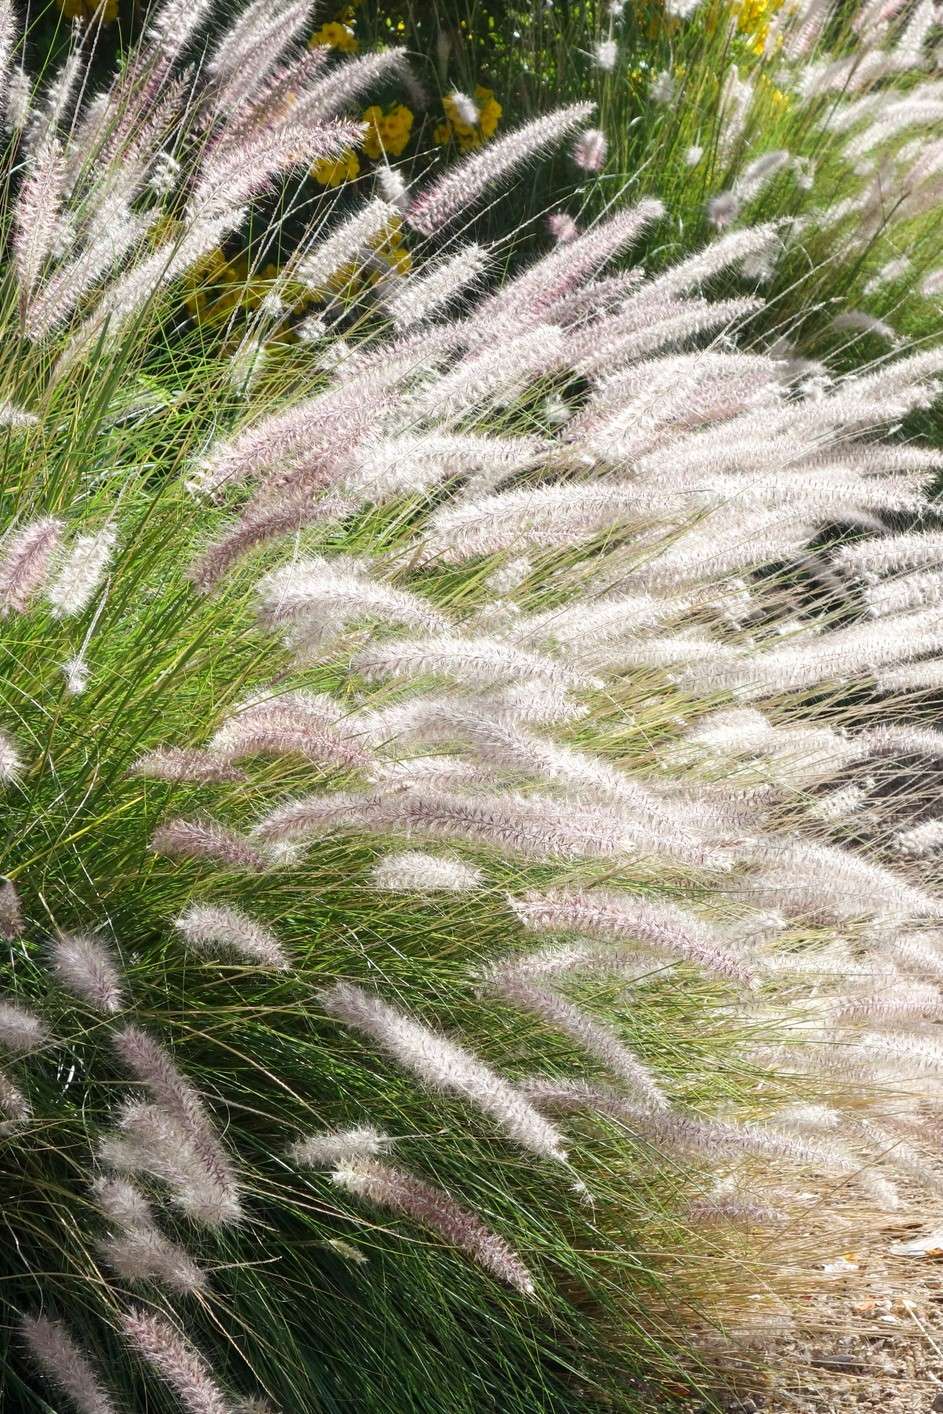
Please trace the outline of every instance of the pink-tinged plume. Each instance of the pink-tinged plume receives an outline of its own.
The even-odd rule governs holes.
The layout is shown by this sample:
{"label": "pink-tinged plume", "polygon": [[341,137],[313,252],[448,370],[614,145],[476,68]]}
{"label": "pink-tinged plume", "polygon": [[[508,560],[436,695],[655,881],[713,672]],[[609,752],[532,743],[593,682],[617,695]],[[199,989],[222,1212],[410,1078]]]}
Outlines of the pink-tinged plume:
{"label": "pink-tinged plume", "polygon": [[446,1242],[469,1255],[478,1264],[525,1295],[534,1294],[533,1279],[520,1258],[506,1242],[485,1226],[477,1216],[457,1203],[447,1193],[420,1180],[408,1172],[378,1161],[356,1160],[339,1167],[332,1176],[337,1185],[377,1206],[409,1217],[438,1233]]}
{"label": "pink-tinged plume", "polygon": [[475,203],[492,184],[508,175],[517,166],[559,142],[593,113],[594,104],[576,104],[532,121],[465,159],[436,181],[413,201],[407,214],[408,223],[422,235],[431,236],[450,224],[469,206]]}

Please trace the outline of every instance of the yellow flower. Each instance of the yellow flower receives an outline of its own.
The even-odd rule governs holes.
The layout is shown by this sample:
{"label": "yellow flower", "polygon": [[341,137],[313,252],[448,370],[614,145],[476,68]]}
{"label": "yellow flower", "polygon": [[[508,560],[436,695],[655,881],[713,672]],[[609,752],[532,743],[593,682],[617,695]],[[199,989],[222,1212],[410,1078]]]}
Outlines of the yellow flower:
{"label": "yellow flower", "polygon": [[344,181],[355,178],[360,173],[360,165],[356,152],[350,151],[335,159],[323,159],[317,162],[312,170],[312,175],[317,182],[323,186],[334,187],[341,185]]}
{"label": "yellow flower", "polygon": [[278,276],[278,268],[270,263],[260,271],[250,272],[249,257],[245,252],[228,260],[218,247],[208,255],[190,274],[184,299],[185,306],[193,319],[204,326],[219,322],[239,305],[248,310],[257,307],[274,286]]}
{"label": "yellow flower", "polygon": [[379,254],[386,254],[402,245],[402,219],[398,216],[393,216],[382,230],[374,236],[370,242],[371,248]]}
{"label": "yellow flower", "polygon": [[475,90],[475,97],[479,104],[479,119],[478,126],[483,138],[487,140],[494,135],[503,112],[502,106],[495,98],[493,91],[478,84]]}
{"label": "yellow flower", "polygon": [[380,106],[372,105],[365,110],[363,117],[369,128],[362,145],[365,153],[370,159],[377,160],[384,154],[400,156],[409,142],[414,119],[410,109],[401,104],[395,104],[385,114]]}
{"label": "yellow flower", "polygon": [[[402,223],[400,217],[393,217],[384,229],[369,242],[372,249],[388,268],[388,273],[404,275],[411,269],[411,254],[402,246]],[[368,284],[373,284],[382,277],[382,272],[373,269],[366,277]]]}
{"label": "yellow flower", "polygon": [[755,33],[768,22],[769,0],[741,0],[736,9],[737,26],[741,33],[751,35]]}
{"label": "yellow flower", "polygon": [[412,261],[410,252],[400,246],[387,254],[384,258],[389,266],[391,272],[403,276],[409,272],[412,266]]}
{"label": "yellow flower", "polygon": [[184,297],[184,303],[191,316],[198,322],[207,322],[211,310],[222,293],[224,286],[228,264],[222,251],[218,248],[208,254],[187,276],[187,291]]}
{"label": "yellow flower", "polygon": [[493,136],[503,111],[501,104],[495,99],[493,91],[479,84],[475,87],[474,96],[478,109],[478,121],[474,124],[469,124],[462,119],[452,98],[447,96],[441,101],[446,118],[436,126],[433,136],[436,143],[444,145],[454,140],[462,151],[468,151],[476,148]]}
{"label": "yellow flower", "polygon": [[118,10],[118,0],[57,0],[58,7],[65,17],[71,19],[88,20],[95,19],[108,25],[116,19]]}
{"label": "yellow flower", "polygon": [[750,46],[753,52],[759,56],[764,54],[772,18],[782,4],[782,0],[741,0],[733,7],[738,30],[751,41]]}
{"label": "yellow flower", "polygon": [[344,23],[327,22],[310,38],[309,47],[316,47],[323,46],[337,49],[343,52],[354,53],[358,51],[359,44],[350,26]]}

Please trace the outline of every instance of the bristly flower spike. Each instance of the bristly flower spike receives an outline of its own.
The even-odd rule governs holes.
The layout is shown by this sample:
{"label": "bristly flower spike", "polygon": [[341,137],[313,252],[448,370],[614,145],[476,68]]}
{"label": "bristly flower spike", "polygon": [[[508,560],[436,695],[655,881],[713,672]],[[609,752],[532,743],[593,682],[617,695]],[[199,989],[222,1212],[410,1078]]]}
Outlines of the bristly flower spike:
{"label": "bristly flower spike", "polygon": [[177,818],[165,822],[153,835],[151,845],[155,852],[174,858],[197,860],[214,860],[227,868],[237,871],[261,872],[266,862],[262,855],[238,834],[211,820],[186,820]]}
{"label": "bristly flower spike", "polygon": [[71,617],[82,613],[102,583],[115,547],[116,533],[111,526],[96,533],[79,536],[66,554],[46,593],[55,618]]}
{"label": "bristly flower spike", "polygon": [[119,970],[109,949],[100,939],[88,935],[69,933],[60,933],[52,948],[51,959],[53,973],[64,986],[85,1000],[97,1010],[111,1015],[120,1011],[124,1004],[124,991]]}
{"label": "bristly flower spike", "polygon": [[448,99],[454,107],[463,123],[471,127],[477,126],[480,118],[480,111],[477,104],[469,95],[457,90],[453,90]]}
{"label": "bristly flower spike", "polygon": [[118,1407],[107,1391],[91,1361],[62,1323],[40,1315],[22,1317],[21,1326],[23,1337],[32,1355],[50,1381],[70,1399],[80,1414],[119,1414]]}
{"label": "bristly flower spike", "polygon": [[30,156],[27,174],[19,190],[13,212],[13,254],[19,292],[20,317],[25,317],[30,299],[54,247],[65,178],[62,145],[54,138],[46,138]]}
{"label": "bristly flower spike", "polygon": [[557,243],[561,245],[566,244],[576,239],[579,234],[579,228],[574,218],[566,212],[554,212],[547,216],[547,227],[550,234]]}
{"label": "bristly flower spike", "polygon": [[494,1119],[516,1143],[543,1157],[563,1162],[567,1161],[557,1132],[511,1084],[461,1046],[360,988],[346,983],[339,983],[319,995],[321,1004],[327,1012],[371,1037],[400,1064],[412,1071],[431,1088],[458,1095]]}
{"label": "bristly flower spike", "polygon": [[280,943],[271,931],[240,910],[227,906],[208,904],[194,904],[175,920],[175,928],[194,950],[210,956],[216,953],[229,954],[244,961],[280,970],[288,968],[288,959]]}
{"label": "bristly flower spike", "polygon": [[401,329],[410,328],[429,319],[462,294],[483,275],[487,264],[486,254],[478,245],[470,244],[415,277],[399,282],[385,302],[395,323]]}
{"label": "bristly flower spike", "polygon": [[125,1334],[130,1344],[152,1366],[171,1389],[188,1414],[231,1414],[231,1404],[215,1380],[205,1359],[189,1341],[164,1317],[150,1313],[140,1308],[134,1308],[121,1318]]}
{"label": "bristly flower spike", "polygon": [[[16,780],[23,768],[23,762],[19,751],[14,744],[4,733],[0,732],[0,785],[11,783]],[[6,885],[3,887],[12,889],[12,885]],[[11,898],[8,893],[7,899]]]}
{"label": "bristly flower spike", "polygon": [[[177,1069],[163,1047],[139,1027],[128,1026],[113,1038],[117,1053],[150,1092],[155,1103],[151,1106],[132,1103],[125,1108],[121,1129],[131,1142],[131,1148],[119,1133],[118,1141],[105,1141],[104,1156],[116,1167],[140,1167],[166,1177],[177,1189],[181,1205],[212,1225],[237,1221],[240,1216],[239,1189],[230,1158],[220,1139],[198,1093]],[[144,1164],[133,1163],[135,1142]]]}
{"label": "bristly flower spike", "polygon": [[312,1135],[297,1141],[289,1148],[288,1155],[290,1161],[300,1166],[319,1167],[329,1167],[363,1158],[374,1158],[389,1152],[393,1144],[393,1139],[370,1126],[361,1126],[329,1133]]}
{"label": "bristly flower spike", "polygon": [[398,892],[470,892],[483,888],[484,877],[481,871],[453,858],[445,858],[416,851],[406,851],[385,856],[371,871],[370,879],[375,888]]}
{"label": "bristly flower spike", "polygon": [[608,150],[608,143],[605,135],[600,129],[588,129],[577,137],[572,149],[573,160],[580,169],[588,173],[599,173],[605,164]]}
{"label": "bristly flower spike", "polygon": [[320,290],[335,272],[350,261],[351,253],[365,247],[398,218],[397,209],[381,198],[376,198],[351,216],[313,246],[297,261],[295,272],[298,279],[312,289]]}
{"label": "bristly flower spike", "polygon": [[92,1192],[104,1216],[116,1231],[99,1244],[106,1262],[123,1279],[130,1282],[159,1282],[183,1294],[201,1290],[206,1284],[205,1274],[182,1247],[162,1234],[156,1224],[150,1204],[136,1188],[124,1179],[102,1177],[93,1182]]}
{"label": "bristly flower spike", "polygon": [[598,41],[594,48],[593,57],[596,67],[605,73],[612,72],[615,68],[618,57],[618,47],[615,41],[611,38]]}
{"label": "bristly flower spike", "polygon": [[25,1008],[12,1002],[0,999],[0,1047],[17,1054],[26,1055],[38,1049],[48,1040],[49,1034],[48,1029],[41,1019]]}
{"label": "bristly flower spike", "polygon": [[11,79],[11,61],[16,35],[17,26],[12,0],[3,0],[0,4],[0,95],[0,113],[8,102],[8,92]]}
{"label": "bristly flower spike", "polygon": [[407,213],[407,222],[422,235],[431,236],[449,225],[469,206],[475,203],[493,183],[500,180],[525,161],[559,142],[589,117],[595,108],[593,104],[576,104],[535,120],[491,144],[488,148],[465,159],[419,195],[411,204]]}
{"label": "bristly flower spike", "polygon": [[[3,880],[0,884],[0,937],[6,941],[13,941],[22,935],[24,928],[24,922],[21,904],[15,885],[9,880]],[[0,735],[0,782],[4,779],[3,766],[4,739]]]}
{"label": "bristly flower spike", "polygon": [[463,1251],[481,1266],[525,1295],[533,1295],[535,1289],[533,1279],[518,1256],[505,1241],[487,1228],[476,1215],[457,1203],[444,1191],[422,1181],[405,1171],[375,1160],[357,1160],[340,1165],[332,1176],[336,1185],[380,1207],[408,1216],[439,1233],[448,1243]]}
{"label": "bristly flower spike", "polygon": [[9,535],[0,545],[0,617],[16,612],[24,612],[47,579],[53,554],[58,544],[62,529],[62,522],[54,518],[46,518],[31,523]]}
{"label": "bristly flower spike", "polygon": [[147,779],[178,783],[237,783],[247,780],[245,773],[216,752],[198,748],[174,747],[158,747],[139,758],[130,769],[129,774]]}

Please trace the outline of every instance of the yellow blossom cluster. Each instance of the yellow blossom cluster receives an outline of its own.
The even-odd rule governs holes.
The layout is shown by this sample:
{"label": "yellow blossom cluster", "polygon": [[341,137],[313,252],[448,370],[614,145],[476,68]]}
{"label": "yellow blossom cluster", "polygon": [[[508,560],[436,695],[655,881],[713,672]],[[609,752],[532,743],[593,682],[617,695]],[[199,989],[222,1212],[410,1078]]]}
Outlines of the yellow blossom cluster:
{"label": "yellow blossom cluster", "polygon": [[320,28],[311,38],[309,42],[310,47],[318,47],[322,46],[336,49],[346,53],[356,53],[359,49],[359,43],[350,24],[342,21],[337,20],[323,24]]}
{"label": "yellow blossom cluster", "polygon": [[110,24],[116,19],[118,11],[118,0],[56,0],[59,9],[66,18],[87,21],[95,20],[100,23]]}
{"label": "yellow blossom cluster", "polygon": [[[384,108],[373,104],[364,111],[363,118],[368,128],[362,145],[365,156],[373,160],[378,160],[385,155],[397,157],[402,154],[410,139],[415,116],[407,106],[397,103]],[[322,186],[335,187],[358,176],[361,169],[360,159],[352,149],[333,159],[324,159],[316,163],[312,169],[312,176]]]}
{"label": "yellow blossom cluster", "polygon": [[384,109],[377,105],[371,105],[362,114],[368,130],[363,142],[363,149],[367,157],[377,161],[381,156],[400,156],[410,140],[414,119],[412,111],[403,104],[394,104]]}
{"label": "yellow blossom cluster", "polygon": [[[405,275],[411,268],[411,257],[409,251],[402,244],[402,223],[399,217],[393,217],[381,234],[371,243],[374,251],[389,268],[391,273]],[[380,277],[377,271],[368,276],[369,283],[374,283]]]}
{"label": "yellow blossom cluster", "polygon": [[772,19],[783,0],[738,0],[734,7],[734,12],[738,31],[748,39],[752,51],[759,56],[764,55]]}
{"label": "yellow blossom cluster", "polygon": [[[265,297],[273,292],[279,275],[279,268],[272,262],[258,270],[251,269],[248,254],[242,253],[229,257],[218,247],[206,257],[190,275],[184,302],[188,312],[196,322],[206,325],[222,322],[238,305],[247,311],[257,307]],[[299,287],[291,292],[290,312],[300,315],[314,300],[310,293]],[[286,298],[285,288],[279,287],[280,297]]]}
{"label": "yellow blossom cluster", "polygon": [[312,175],[319,184],[328,187],[337,187],[346,181],[357,177],[360,171],[360,163],[356,153],[352,150],[341,154],[336,158],[320,159],[312,169]]}
{"label": "yellow blossom cluster", "polygon": [[456,107],[454,100],[450,97],[443,98],[442,102],[445,118],[435,127],[433,135],[434,141],[442,146],[455,141],[461,151],[468,151],[479,147],[494,135],[503,111],[492,90],[479,84],[475,88],[473,97],[478,109],[478,122],[472,125],[463,120]]}
{"label": "yellow blossom cluster", "polygon": [[[287,289],[276,264],[270,263],[258,270],[251,269],[248,254],[242,253],[229,257],[218,247],[190,275],[184,302],[189,315],[200,325],[221,324],[239,307],[246,312],[258,307],[265,298],[276,291],[287,307],[285,313],[297,317],[307,313],[316,304],[327,301],[344,303],[357,300],[365,285],[372,286],[387,275],[405,275],[411,269],[411,256],[403,244],[402,223],[397,216],[369,243],[375,259],[373,268],[365,269],[362,262],[351,262],[335,271],[322,289],[313,290],[294,284]],[[293,338],[290,322],[274,338]]]}

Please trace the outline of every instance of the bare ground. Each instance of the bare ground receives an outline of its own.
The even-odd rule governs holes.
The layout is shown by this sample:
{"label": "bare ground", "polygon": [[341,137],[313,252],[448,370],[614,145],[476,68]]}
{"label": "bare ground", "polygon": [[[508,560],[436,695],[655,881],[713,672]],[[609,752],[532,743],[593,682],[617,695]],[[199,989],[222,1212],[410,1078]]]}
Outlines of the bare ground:
{"label": "bare ground", "polygon": [[[771,1277],[769,1287],[743,1291],[728,1318],[728,1339],[706,1338],[705,1353],[725,1366],[729,1384],[731,1368],[740,1393],[717,1397],[717,1407],[741,1414],[843,1414],[864,1409],[889,1414],[936,1414],[943,1409],[943,1210],[938,1202],[921,1209],[916,1195],[898,1212],[876,1212],[855,1201],[837,1202],[833,1194],[820,1203],[809,1193],[804,1211],[766,1240]],[[894,1250],[917,1239],[928,1251],[907,1253]],[[700,1401],[691,1405],[692,1414],[711,1408]],[[936,1232],[940,1244],[926,1239]]]}

